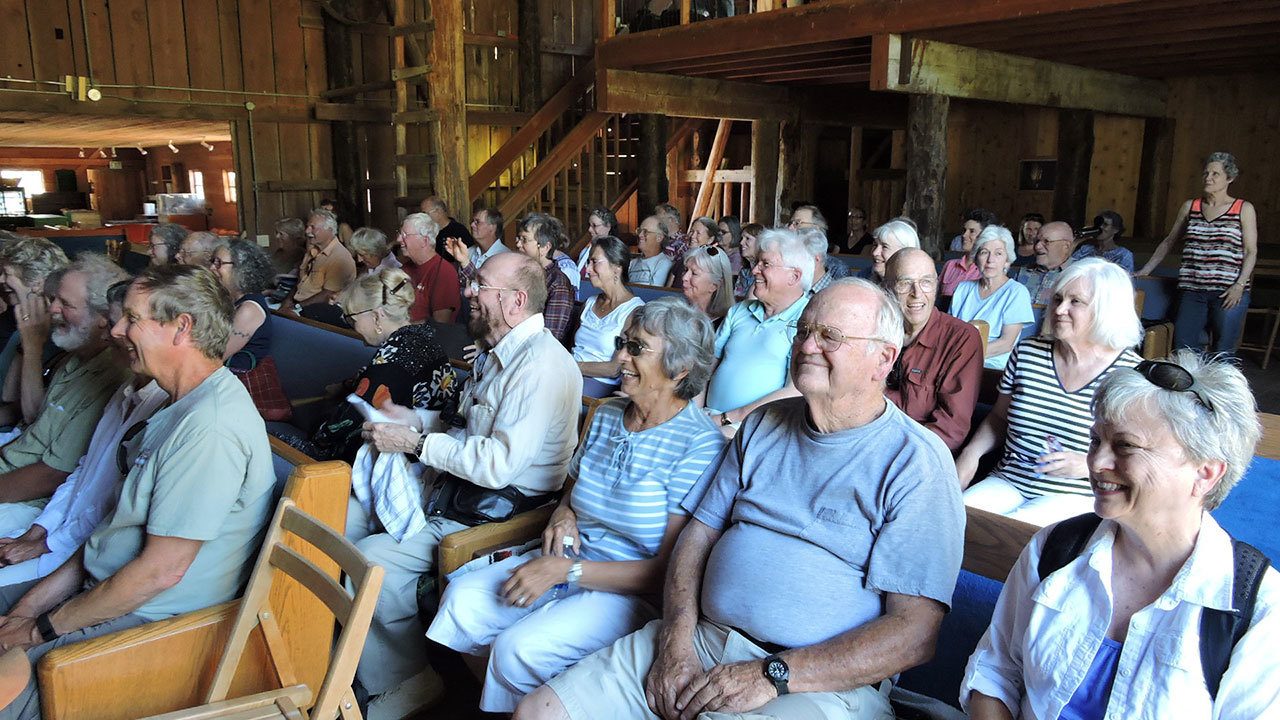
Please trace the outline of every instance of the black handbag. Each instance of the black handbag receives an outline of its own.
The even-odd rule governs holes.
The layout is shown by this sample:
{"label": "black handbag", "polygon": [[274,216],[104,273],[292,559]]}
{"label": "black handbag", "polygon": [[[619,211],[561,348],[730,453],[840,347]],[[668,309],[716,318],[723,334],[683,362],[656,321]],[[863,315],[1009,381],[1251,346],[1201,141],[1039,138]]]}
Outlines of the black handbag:
{"label": "black handbag", "polygon": [[558,494],[553,492],[527,496],[511,486],[497,489],[484,488],[445,472],[435,483],[425,509],[428,517],[442,517],[469,526],[506,521],[518,514],[547,504],[555,500]]}

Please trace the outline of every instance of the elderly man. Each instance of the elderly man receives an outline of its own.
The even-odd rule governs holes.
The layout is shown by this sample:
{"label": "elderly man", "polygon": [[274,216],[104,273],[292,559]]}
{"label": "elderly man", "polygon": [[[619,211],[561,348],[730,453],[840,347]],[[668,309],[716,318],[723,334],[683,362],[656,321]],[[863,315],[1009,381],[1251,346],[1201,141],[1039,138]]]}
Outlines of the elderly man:
{"label": "elderly man", "polygon": [[67,255],[57,246],[45,238],[19,236],[6,243],[0,250],[0,278],[17,332],[17,356],[10,366],[5,384],[4,406],[0,414],[0,424],[33,423],[45,407],[46,388],[45,381],[46,364],[54,359],[60,349],[49,342],[50,331],[49,304],[45,293],[47,284],[56,285],[57,278],[50,284],[49,280],[68,265]]}
{"label": "elderly man", "polygon": [[74,469],[87,448],[108,400],[129,375],[110,347],[107,287],[128,277],[122,269],[101,255],[84,253],[63,272],[49,309],[52,341],[69,355],[49,384],[43,410],[22,434],[0,449],[0,536],[12,536],[26,531],[48,499]]}
{"label": "elderly man", "polygon": [[676,263],[682,260],[690,245],[689,235],[685,231],[680,210],[670,203],[660,203],[654,207],[654,213],[666,230],[662,251]]}
{"label": "elderly man", "polygon": [[197,231],[189,234],[180,241],[177,252],[173,256],[173,262],[181,264],[199,267],[208,267],[215,248],[219,241],[218,236],[213,233],[205,231]]}
{"label": "elderly man", "polygon": [[462,301],[458,274],[436,250],[439,245],[438,238],[441,230],[434,218],[424,213],[415,213],[406,217],[401,226],[397,239],[408,261],[403,268],[415,285],[416,299],[410,310],[410,321],[417,323],[429,319],[444,323],[453,322]]}
{"label": "elderly man", "polygon": [[[474,213],[470,225],[476,246],[468,248],[461,237],[447,237],[445,242],[448,253],[458,264],[460,273],[470,266],[472,274],[489,258],[499,253],[510,251],[501,239],[504,220],[502,213],[497,208],[481,208]],[[464,277],[469,281],[469,275]]]}
{"label": "elderly man", "polygon": [[189,234],[188,228],[172,223],[160,223],[153,227],[149,236],[149,246],[150,264],[154,266],[175,262],[183,242]]}
{"label": "elderly man", "polygon": [[[167,265],[149,269],[128,289],[122,318],[111,331],[126,347],[133,370],[153,377],[173,401],[123,440],[124,467],[128,468],[116,507],[93,532],[81,551],[43,580],[0,588],[0,609],[7,614],[0,628],[0,648],[24,648],[33,663],[53,648],[231,600],[240,592],[259,546],[273,501],[274,475],[264,424],[243,384],[221,364],[234,310],[231,298],[208,269]],[[39,692],[34,681],[0,714],[0,718],[39,718]]]}
{"label": "elderly man", "polygon": [[[122,439],[130,429],[145,421],[168,401],[168,396],[153,379],[142,373],[135,373],[132,378],[123,383],[108,401],[85,454],[65,482],[61,484],[27,530],[20,537],[0,539],[0,586],[30,581],[48,575],[70,558],[84,543],[106,513],[113,507],[123,475],[118,462],[118,450]],[[110,321],[113,326],[123,315],[123,302],[130,280],[121,280],[107,290]],[[127,367],[130,360],[121,342],[113,337],[112,349],[120,366]]]}
{"label": "elderly man", "polygon": [[309,215],[306,227],[307,249],[302,262],[297,288],[281,303],[282,310],[300,312],[303,306],[328,303],[357,276],[356,262],[350,252],[337,238],[338,224],[335,214],[322,208],[317,208]]}
{"label": "elderly man", "polygon": [[815,260],[804,240],[793,230],[769,230],[758,237],[758,260],[751,270],[755,278],[754,295],[731,308],[717,334],[715,348],[718,361],[705,396],[705,406],[727,435],[731,435],[736,425],[760,405],[798,394],[789,376],[796,323],[809,300],[807,292],[812,283]]}
{"label": "elderly man", "polygon": [[438,233],[434,236],[434,249],[437,254],[443,257],[449,256],[446,244],[446,238],[458,238],[468,247],[476,245],[476,240],[468,229],[450,215],[446,202],[438,196],[429,196],[423,200],[420,206],[421,212],[429,216],[436,224],[439,229]]}
{"label": "elderly man", "polygon": [[529,696],[516,714],[525,719],[587,718],[603,707],[614,717],[695,717],[699,715],[787,718],[892,718],[887,696],[891,677],[929,659],[958,574],[962,553],[964,512],[957,489],[949,486],[955,470],[944,444],[884,399],[884,381],[893,368],[902,339],[902,319],[896,304],[879,289],[862,280],[843,279],[821,293],[805,309],[797,330],[792,368],[801,397],[774,402],[753,413],[718,461],[713,463],[681,505],[693,514],[674,549],[665,589],[664,616],[578,664]]}
{"label": "elderly man", "polygon": [[1070,262],[1075,243],[1074,233],[1068,222],[1054,221],[1043,226],[1034,245],[1035,253],[1035,265],[1019,268],[1015,278],[1020,283],[1027,287],[1031,297],[1036,321],[1030,327],[1033,333],[1039,328],[1045,310],[1052,299],[1053,287],[1059,274]]}
{"label": "elderly man", "polygon": [[659,215],[651,215],[643,220],[637,231],[639,256],[631,260],[628,269],[628,278],[631,283],[659,286],[665,286],[671,273],[673,262],[670,256],[664,253],[664,246],[672,229]]}
{"label": "elderly man", "polygon": [[982,378],[983,352],[980,335],[974,326],[935,309],[938,286],[938,278],[934,261],[928,253],[916,248],[905,248],[892,256],[886,264],[884,288],[897,299],[904,316],[904,346],[886,384],[886,397],[910,417],[935,433],[954,453],[968,436]]}
{"label": "elderly man", "polygon": [[367,692],[378,697],[370,704],[369,718],[404,717],[428,701],[430,688],[423,623],[419,617],[416,590],[420,577],[433,569],[437,545],[442,537],[485,521],[464,509],[494,499],[514,513],[549,501],[561,487],[575,446],[583,380],[572,357],[545,327],[541,312],[546,296],[544,272],[529,256],[504,252],[487,261],[465,291],[471,306],[468,328],[480,349],[458,411],[458,425],[447,432],[420,432],[429,422],[406,408],[382,406],[395,422],[366,424],[366,436],[380,452],[411,453],[437,474],[423,522],[418,508],[404,509],[416,520],[415,531],[396,536],[373,528],[401,524],[380,512],[362,521],[363,507],[353,504],[354,524],[349,518],[348,533],[370,560],[384,566],[387,572],[357,676]]}
{"label": "elderly man", "polygon": [[[794,230],[804,239],[806,246],[814,257],[814,282],[808,293],[811,298],[825,288],[834,280],[848,276],[849,272],[844,263],[830,256],[828,252],[829,244],[826,232],[826,222],[818,212],[816,216],[821,223],[799,229],[793,228],[797,223],[794,215],[789,228]],[[804,213],[813,206],[806,206],[797,210],[796,214]],[[816,207],[812,212],[816,213]]]}

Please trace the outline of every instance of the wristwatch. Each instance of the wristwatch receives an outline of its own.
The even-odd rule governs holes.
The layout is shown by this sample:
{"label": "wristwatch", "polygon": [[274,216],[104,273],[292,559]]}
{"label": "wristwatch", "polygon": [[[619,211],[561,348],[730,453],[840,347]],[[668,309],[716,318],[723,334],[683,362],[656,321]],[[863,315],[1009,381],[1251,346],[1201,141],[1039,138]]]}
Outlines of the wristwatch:
{"label": "wristwatch", "polygon": [[720,417],[720,426],[728,426],[732,425],[732,421],[727,417],[727,413],[722,413]]}
{"label": "wristwatch", "polygon": [[583,571],[583,565],[582,561],[576,561],[571,564],[571,566],[566,575],[566,583],[571,584],[576,584],[580,581]]}
{"label": "wristwatch", "polygon": [[789,694],[788,682],[789,678],[789,667],[776,653],[764,658],[762,668],[765,678],[773,684],[779,696]]}
{"label": "wristwatch", "polygon": [[50,620],[48,611],[37,616],[35,623],[37,628],[45,642],[50,642],[57,639],[61,636],[54,628]]}
{"label": "wristwatch", "polygon": [[421,459],[425,451],[425,447],[427,439],[427,433],[423,433],[415,447],[414,455]]}

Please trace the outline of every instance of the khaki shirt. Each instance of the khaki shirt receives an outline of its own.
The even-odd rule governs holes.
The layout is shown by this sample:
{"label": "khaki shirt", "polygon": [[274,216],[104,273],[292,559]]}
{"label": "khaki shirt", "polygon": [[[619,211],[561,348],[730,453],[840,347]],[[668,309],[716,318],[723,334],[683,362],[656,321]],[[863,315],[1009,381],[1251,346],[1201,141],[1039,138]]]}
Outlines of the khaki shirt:
{"label": "khaki shirt", "polygon": [[350,252],[335,237],[326,247],[316,252],[309,249],[301,264],[300,278],[294,297],[297,302],[304,302],[322,291],[339,292],[356,278],[357,271],[355,262]]}

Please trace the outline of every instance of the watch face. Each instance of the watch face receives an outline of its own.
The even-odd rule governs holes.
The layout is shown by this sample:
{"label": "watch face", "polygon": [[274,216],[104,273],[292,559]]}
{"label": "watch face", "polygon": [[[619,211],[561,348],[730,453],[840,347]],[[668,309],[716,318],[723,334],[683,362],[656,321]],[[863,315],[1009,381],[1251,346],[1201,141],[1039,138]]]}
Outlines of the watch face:
{"label": "watch face", "polygon": [[771,680],[778,681],[785,681],[789,679],[789,670],[786,664],[779,659],[773,659],[766,664],[765,673]]}

